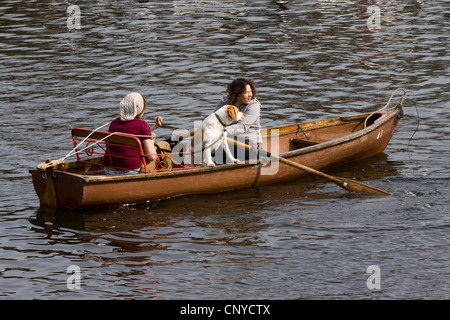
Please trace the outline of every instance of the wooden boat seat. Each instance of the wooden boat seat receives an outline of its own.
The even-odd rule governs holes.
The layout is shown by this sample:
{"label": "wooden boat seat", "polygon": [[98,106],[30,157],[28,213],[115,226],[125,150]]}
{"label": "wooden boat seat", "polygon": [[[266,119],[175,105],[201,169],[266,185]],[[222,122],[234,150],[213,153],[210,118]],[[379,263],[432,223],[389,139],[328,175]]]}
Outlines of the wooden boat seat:
{"label": "wooden boat seat", "polygon": [[313,141],[304,139],[296,138],[292,138],[289,140],[290,144],[290,151],[303,148],[318,144],[318,142]]}

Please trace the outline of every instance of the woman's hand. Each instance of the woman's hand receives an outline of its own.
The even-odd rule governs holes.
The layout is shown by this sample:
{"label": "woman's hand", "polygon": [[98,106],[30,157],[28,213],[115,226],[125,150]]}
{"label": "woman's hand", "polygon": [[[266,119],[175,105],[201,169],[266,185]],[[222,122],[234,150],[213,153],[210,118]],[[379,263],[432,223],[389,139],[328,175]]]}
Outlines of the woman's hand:
{"label": "woman's hand", "polygon": [[157,116],[155,119],[155,125],[159,127],[162,125],[163,119],[161,116]]}
{"label": "woman's hand", "polygon": [[161,116],[157,116],[155,119],[155,124],[151,129],[152,131],[157,129],[158,128],[162,125],[163,119]]}

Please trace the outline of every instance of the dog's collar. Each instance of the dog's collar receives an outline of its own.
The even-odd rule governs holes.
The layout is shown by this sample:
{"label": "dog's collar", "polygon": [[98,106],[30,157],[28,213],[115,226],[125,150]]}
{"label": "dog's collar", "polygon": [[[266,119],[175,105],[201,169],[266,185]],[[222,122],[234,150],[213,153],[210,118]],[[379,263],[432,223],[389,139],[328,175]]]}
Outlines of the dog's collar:
{"label": "dog's collar", "polygon": [[218,113],[214,113],[217,119],[221,125],[225,128],[226,128],[226,124],[224,124],[224,123],[217,114]]}

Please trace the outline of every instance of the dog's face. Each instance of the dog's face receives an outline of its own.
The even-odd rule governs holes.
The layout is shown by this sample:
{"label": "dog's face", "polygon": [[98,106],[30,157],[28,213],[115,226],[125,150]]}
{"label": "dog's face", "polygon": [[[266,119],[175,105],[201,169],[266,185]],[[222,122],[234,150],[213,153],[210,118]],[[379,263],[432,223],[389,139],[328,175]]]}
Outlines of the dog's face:
{"label": "dog's face", "polygon": [[242,119],[245,115],[245,114],[239,111],[235,106],[231,105],[227,105],[228,112],[229,116],[234,120],[232,121],[238,121]]}

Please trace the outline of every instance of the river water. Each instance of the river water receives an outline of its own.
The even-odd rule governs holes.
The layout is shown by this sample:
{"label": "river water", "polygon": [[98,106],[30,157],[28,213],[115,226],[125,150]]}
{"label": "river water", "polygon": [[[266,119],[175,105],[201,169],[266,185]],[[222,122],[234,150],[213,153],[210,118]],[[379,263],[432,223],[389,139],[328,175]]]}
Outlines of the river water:
{"label": "river water", "polygon": [[[450,133],[449,75],[450,9],[448,1],[272,1],[268,0],[182,1],[134,1],[130,0],[64,1],[1,1],[0,7],[0,143],[2,154],[0,197],[0,294],[1,299],[434,299],[450,299],[449,235],[450,227],[449,179]],[[164,116],[164,126],[156,132],[163,136],[177,129],[193,129],[193,123],[209,115],[229,82],[240,75],[254,78],[263,107],[260,124],[265,127],[372,111],[384,106],[394,90],[403,86],[409,93],[404,105],[405,115],[384,154],[331,170],[329,174],[356,179],[392,192],[393,196],[374,197],[355,195],[317,178],[214,195],[187,196],[144,205],[74,213],[41,211],[28,170],[43,160],[61,158],[71,150],[70,131],[74,126],[96,128],[117,116],[119,100],[128,92],[139,91],[149,99],[148,122],[157,115]],[[67,273],[69,266],[78,266],[79,273]]]}

